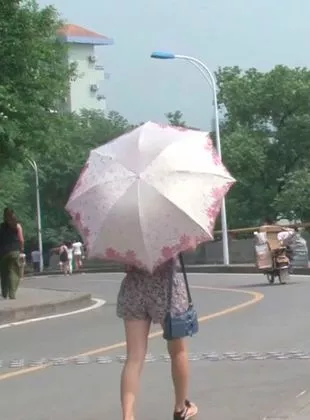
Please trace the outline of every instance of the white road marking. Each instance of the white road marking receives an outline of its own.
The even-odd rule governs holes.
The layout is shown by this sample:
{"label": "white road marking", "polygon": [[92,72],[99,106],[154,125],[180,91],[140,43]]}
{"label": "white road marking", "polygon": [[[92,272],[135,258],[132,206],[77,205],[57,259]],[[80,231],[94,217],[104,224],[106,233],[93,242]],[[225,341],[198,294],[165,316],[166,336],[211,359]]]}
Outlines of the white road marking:
{"label": "white road marking", "polygon": [[88,307],[69,312],[65,313],[57,314],[48,316],[33,318],[21,321],[4,324],[0,325],[0,330],[12,327],[38,322],[47,320],[71,316],[83,313],[100,308],[102,306],[106,303],[106,301],[101,299],[94,298],[90,299],[95,302],[94,304]]}
{"label": "white road marking", "polygon": [[303,391],[299,393],[296,397],[297,398],[298,398],[304,395],[305,393],[306,395],[307,390],[303,390]]}

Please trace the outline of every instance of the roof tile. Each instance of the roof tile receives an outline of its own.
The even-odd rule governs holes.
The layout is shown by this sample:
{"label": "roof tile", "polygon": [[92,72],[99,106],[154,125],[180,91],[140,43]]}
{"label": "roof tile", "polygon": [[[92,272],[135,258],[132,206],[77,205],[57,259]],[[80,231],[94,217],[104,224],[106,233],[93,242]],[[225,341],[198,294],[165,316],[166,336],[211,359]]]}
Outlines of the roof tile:
{"label": "roof tile", "polygon": [[88,38],[86,37],[92,38],[109,39],[105,36],[89,30],[77,25],[71,24],[65,24],[57,31],[58,35],[62,35],[68,37],[81,37]]}

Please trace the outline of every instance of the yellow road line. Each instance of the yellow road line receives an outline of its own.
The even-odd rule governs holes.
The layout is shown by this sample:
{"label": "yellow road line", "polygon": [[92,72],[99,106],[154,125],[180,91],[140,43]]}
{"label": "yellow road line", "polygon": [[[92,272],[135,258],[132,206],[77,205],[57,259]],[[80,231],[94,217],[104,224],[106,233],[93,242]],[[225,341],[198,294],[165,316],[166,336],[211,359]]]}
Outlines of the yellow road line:
{"label": "yellow road line", "polygon": [[[198,322],[203,322],[235,312],[257,303],[263,299],[264,295],[258,292],[239,289],[221,288],[205,286],[192,286],[192,288],[206,290],[226,292],[238,293],[250,296],[252,298],[240,304],[232,306],[216,312],[200,317]],[[71,361],[78,358],[97,355],[121,348],[126,347],[126,342],[122,341],[111,345],[91,350],[83,353],[68,357],[64,360]],[[47,368],[54,365],[52,362],[36,366],[25,368],[10,372],[0,375],[0,381],[36,372]],[[152,339],[162,335],[162,330],[151,333],[148,339]]]}

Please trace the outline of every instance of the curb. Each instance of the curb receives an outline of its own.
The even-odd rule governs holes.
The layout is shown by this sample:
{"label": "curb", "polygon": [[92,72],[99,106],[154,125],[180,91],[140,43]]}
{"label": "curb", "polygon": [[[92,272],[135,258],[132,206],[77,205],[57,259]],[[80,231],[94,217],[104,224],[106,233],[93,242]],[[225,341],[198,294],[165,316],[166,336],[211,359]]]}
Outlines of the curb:
{"label": "curb", "polygon": [[29,319],[42,317],[62,313],[69,312],[89,306],[91,303],[91,294],[85,294],[77,293],[76,296],[71,297],[70,299],[66,298],[59,300],[56,302],[48,302],[36,305],[26,305],[21,307],[15,308],[9,308],[0,310],[0,325],[4,323],[8,323],[22,321]]}
{"label": "curb", "polygon": [[[232,265],[228,266],[218,265],[200,265],[186,265],[187,273],[208,273],[239,274],[260,274],[260,271],[253,265]],[[105,266],[102,266],[90,268],[86,268],[79,274],[110,273],[123,273],[124,271],[121,266],[113,265],[109,265]],[[45,272],[32,274],[32,273],[27,274],[26,277],[54,276],[63,275],[58,271],[54,271],[46,271]],[[303,268],[296,268],[293,270],[293,274],[298,275],[310,275],[310,268],[305,267]]]}

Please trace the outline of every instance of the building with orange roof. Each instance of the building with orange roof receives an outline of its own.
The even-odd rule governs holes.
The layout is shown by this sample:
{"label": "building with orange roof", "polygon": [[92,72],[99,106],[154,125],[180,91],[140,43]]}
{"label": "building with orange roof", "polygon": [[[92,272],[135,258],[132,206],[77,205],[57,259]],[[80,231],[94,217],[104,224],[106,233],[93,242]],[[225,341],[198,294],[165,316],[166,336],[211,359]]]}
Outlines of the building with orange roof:
{"label": "building with orange roof", "polygon": [[114,43],[112,39],[74,24],[66,24],[59,29],[57,34],[59,38],[68,45],[68,65],[74,63],[77,68],[77,78],[71,82],[69,94],[67,100],[68,110],[72,112],[78,112],[82,109],[95,110],[101,110],[105,111],[107,107],[106,98],[104,92],[104,83],[108,78],[103,65],[96,54],[96,47],[112,45]]}

